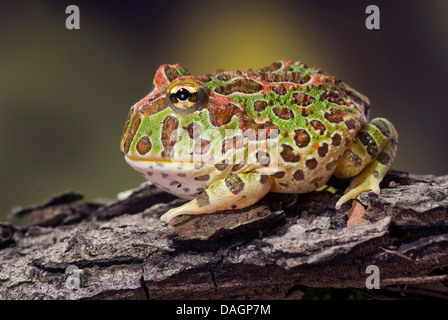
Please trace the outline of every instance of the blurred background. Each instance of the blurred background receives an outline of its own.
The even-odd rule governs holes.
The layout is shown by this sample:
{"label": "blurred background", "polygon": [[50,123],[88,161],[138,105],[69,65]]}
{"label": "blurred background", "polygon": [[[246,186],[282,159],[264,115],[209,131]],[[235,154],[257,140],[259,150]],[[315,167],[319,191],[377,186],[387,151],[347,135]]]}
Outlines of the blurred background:
{"label": "blurred background", "polygon": [[[393,168],[420,174],[447,174],[448,142],[448,62],[448,1],[374,1],[380,10],[380,30],[369,30],[365,28],[366,8],[372,1],[266,1],[260,0],[190,1],[78,1],[0,0],[0,220],[4,219],[12,206],[41,202],[53,194],[70,189],[80,190],[88,200],[101,197],[114,198],[118,192],[135,187],[145,179],[126,164],[119,150],[120,136],[129,108],[151,90],[154,73],[159,65],[166,63],[180,63],[196,76],[222,67],[226,70],[260,68],[280,59],[299,60],[337,76],[370,98],[372,106],[371,118],[381,116],[392,121],[400,134],[398,152]],[[65,8],[72,3],[80,8],[81,30],[67,30]]]}

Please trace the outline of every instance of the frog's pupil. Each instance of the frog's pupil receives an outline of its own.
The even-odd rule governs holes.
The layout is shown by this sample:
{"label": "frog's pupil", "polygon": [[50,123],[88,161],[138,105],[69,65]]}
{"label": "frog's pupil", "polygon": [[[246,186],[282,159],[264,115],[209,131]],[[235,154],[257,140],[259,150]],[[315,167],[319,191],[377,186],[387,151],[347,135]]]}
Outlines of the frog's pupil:
{"label": "frog's pupil", "polygon": [[191,93],[186,89],[182,88],[176,92],[176,97],[181,100],[186,100],[191,97]]}

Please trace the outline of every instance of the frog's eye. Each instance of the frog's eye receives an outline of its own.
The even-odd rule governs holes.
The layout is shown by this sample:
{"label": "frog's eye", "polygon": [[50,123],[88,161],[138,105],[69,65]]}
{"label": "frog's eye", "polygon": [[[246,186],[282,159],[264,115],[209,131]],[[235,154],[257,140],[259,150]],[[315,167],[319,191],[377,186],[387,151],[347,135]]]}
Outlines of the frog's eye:
{"label": "frog's eye", "polygon": [[175,85],[168,90],[168,96],[169,102],[171,106],[176,112],[183,113],[190,113],[196,110],[199,106],[202,99],[202,90],[198,89],[195,85],[187,83]]}

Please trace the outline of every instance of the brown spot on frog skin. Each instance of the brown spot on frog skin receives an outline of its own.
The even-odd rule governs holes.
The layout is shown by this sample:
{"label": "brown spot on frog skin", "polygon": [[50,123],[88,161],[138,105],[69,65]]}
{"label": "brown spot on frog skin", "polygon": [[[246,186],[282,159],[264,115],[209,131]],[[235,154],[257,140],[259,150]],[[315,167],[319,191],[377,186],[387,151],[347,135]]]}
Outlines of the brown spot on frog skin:
{"label": "brown spot on frog skin", "polygon": [[186,174],[184,173],[178,173],[177,176],[180,177],[186,177]]}
{"label": "brown spot on frog skin", "polygon": [[213,126],[218,127],[228,124],[231,120],[233,116],[233,115],[240,114],[241,116],[241,112],[238,107],[233,104],[229,103],[228,105],[222,106],[214,104],[210,104],[208,107],[209,114],[210,120]]}
{"label": "brown spot on frog skin", "polygon": [[171,116],[167,116],[164,120],[162,126],[161,140],[163,145],[164,149],[162,152],[162,157],[169,157],[171,153],[172,148],[177,141],[177,136],[174,135],[175,130],[178,129],[179,124],[179,120],[178,119]]}
{"label": "brown spot on frog skin", "polygon": [[357,167],[361,165],[362,163],[362,159],[357,155],[350,150],[349,149],[345,151],[344,156],[346,158],[351,162],[353,166]]}
{"label": "brown spot on frog skin", "polygon": [[318,163],[316,159],[314,158],[306,160],[305,164],[308,169],[312,170],[316,168]]}
{"label": "brown spot on frog skin", "polygon": [[281,68],[282,67],[282,63],[280,62],[274,62],[269,66],[269,70],[272,72],[273,72]]}
{"label": "brown spot on frog skin", "polygon": [[353,119],[352,119],[345,121],[345,123],[346,125],[349,130],[353,130],[356,129],[356,121]]}
{"label": "brown spot on frog skin", "polygon": [[231,170],[233,172],[239,171],[240,170],[245,166],[245,162],[242,163],[233,165],[233,166]]}
{"label": "brown spot on frog skin", "polygon": [[325,157],[328,152],[329,148],[327,143],[323,143],[318,149],[318,153],[320,157]]}
{"label": "brown spot on frog skin", "polygon": [[278,117],[283,120],[289,120],[294,118],[294,114],[292,110],[288,108],[281,106],[275,106],[272,110],[274,114]]}
{"label": "brown spot on frog skin", "polygon": [[322,95],[323,98],[330,102],[340,105],[344,104],[344,102],[337,92],[329,90],[326,90]]}
{"label": "brown spot on frog skin", "polygon": [[335,146],[339,146],[341,143],[342,137],[337,133],[335,133],[332,137],[332,145]]}
{"label": "brown spot on frog skin", "polygon": [[296,162],[300,161],[300,155],[298,155],[294,154],[294,151],[292,147],[286,144],[282,144],[283,149],[280,153],[280,155],[286,163],[287,162]]}
{"label": "brown spot on frog skin", "polygon": [[281,84],[273,88],[273,90],[276,94],[281,95],[285,95],[287,93],[287,89],[285,88],[283,84]]}
{"label": "brown spot on frog skin", "polygon": [[189,123],[186,129],[190,138],[190,139],[195,140],[200,139],[201,133],[202,133],[202,129],[201,125],[195,122]]}
{"label": "brown spot on frog skin", "polygon": [[345,113],[342,110],[338,109],[332,108],[331,107],[330,112],[326,112],[324,116],[329,122],[334,123],[338,123],[343,121]]}
{"label": "brown spot on frog skin", "polygon": [[139,154],[144,155],[150,151],[152,146],[152,144],[150,138],[146,136],[143,136],[137,143],[136,147]]}
{"label": "brown spot on frog skin", "polygon": [[377,158],[378,162],[379,162],[384,165],[387,165],[389,163],[390,159],[390,158],[389,154],[388,154],[384,152],[380,154],[379,155]]}
{"label": "brown spot on frog skin", "polygon": [[190,189],[186,187],[184,189],[183,187],[183,191],[186,193],[189,193],[190,191]]}
{"label": "brown spot on frog skin", "polygon": [[200,176],[193,178],[197,181],[208,181],[210,179],[210,175],[207,174],[205,175]]}
{"label": "brown spot on frog skin", "polygon": [[220,171],[224,171],[227,168],[228,164],[224,163],[217,163],[219,164],[215,164],[215,168]]}
{"label": "brown spot on frog skin", "polygon": [[367,153],[373,158],[378,154],[378,147],[376,142],[374,139],[368,132],[364,131],[359,131],[356,136],[366,148]]}
{"label": "brown spot on frog skin", "polygon": [[277,179],[280,179],[284,177],[286,173],[283,171],[279,171],[279,172],[274,173],[276,174],[271,175]]}
{"label": "brown spot on frog skin", "polygon": [[261,184],[265,184],[269,182],[269,180],[268,176],[264,175],[261,175],[260,178],[260,182]]}
{"label": "brown spot on frog skin", "polygon": [[304,129],[296,129],[295,132],[294,140],[296,144],[299,148],[303,148],[307,146],[310,142],[310,136],[306,130]]}
{"label": "brown spot on frog skin", "polygon": [[298,170],[294,172],[293,177],[295,180],[299,181],[304,180],[304,174],[303,170]]}
{"label": "brown spot on frog skin", "polygon": [[124,143],[123,150],[126,155],[129,152],[130,146],[134,137],[136,134],[141,122],[141,118],[136,115],[135,115],[133,120],[131,124],[131,126],[126,135],[126,139]]}
{"label": "brown spot on frog skin", "polygon": [[314,120],[310,121],[310,124],[314,130],[322,135],[325,133],[326,129],[325,125],[321,122],[318,120]]}
{"label": "brown spot on frog skin", "polygon": [[386,122],[380,119],[375,119],[371,121],[370,124],[373,125],[379,129],[386,138],[388,138],[390,135],[390,129]]}
{"label": "brown spot on frog skin", "polygon": [[232,174],[232,175],[228,177],[225,179],[225,183],[227,187],[232,193],[236,195],[240,193],[244,188],[244,183],[236,174]]}
{"label": "brown spot on frog skin", "polygon": [[253,94],[259,92],[263,87],[261,84],[251,79],[248,79],[244,77],[241,77],[229,83],[226,83],[218,86],[213,90],[216,92],[223,95],[229,95],[235,92],[241,92],[247,94]]}
{"label": "brown spot on frog skin", "polygon": [[267,102],[262,100],[258,100],[254,102],[254,109],[259,112],[264,111],[267,107]]}
{"label": "brown spot on frog skin", "polygon": [[307,106],[314,102],[314,98],[313,97],[302,92],[297,92],[292,95],[294,103],[295,103],[299,106]]}
{"label": "brown spot on frog skin", "polygon": [[310,108],[302,108],[300,109],[300,113],[303,117],[307,117],[311,111]]}
{"label": "brown spot on frog skin", "polygon": [[166,65],[164,71],[165,74],[168,80],[171,82],[180,77],[181,76],[177,70],[172,66],[168,65]]}

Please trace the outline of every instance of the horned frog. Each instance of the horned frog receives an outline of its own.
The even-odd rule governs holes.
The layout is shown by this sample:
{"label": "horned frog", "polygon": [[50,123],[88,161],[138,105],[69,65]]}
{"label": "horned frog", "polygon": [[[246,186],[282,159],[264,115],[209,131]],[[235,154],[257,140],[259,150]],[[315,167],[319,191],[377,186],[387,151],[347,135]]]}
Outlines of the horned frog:
{"label": "horned frog", "polygon": [[318,68],[311,68],[300,62],[279,61],[256,71],[250,69],[245,72],[220,70],[196,77],[189,74],[186,69],[177,64],[159,66],[154,78],[154,89],[130,109],[121,139],[121,149],[128,164],[157,186],[174,195],[192,200],[165,213],[160,219],[167,221],[180,214],[207,214],[219,211],[245,208],[257,202],[269,192],[288,193],[307,193],[320,188],[333,175],[340,178],[352,178],[350,185],[336,204],[338,210],[342,204],[366,191],[379,192],[379,184],[389,169],[396,154],[398,134],[393,125],[383,117],[368,121],[370,103],[367,97],[357,92],[339,79],[324,72]]}

